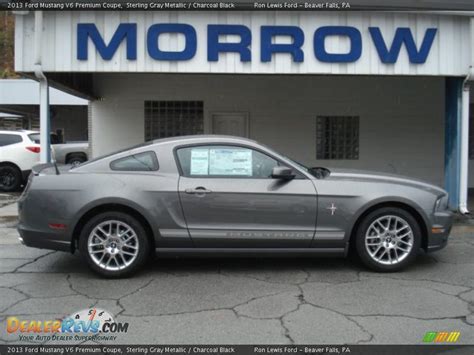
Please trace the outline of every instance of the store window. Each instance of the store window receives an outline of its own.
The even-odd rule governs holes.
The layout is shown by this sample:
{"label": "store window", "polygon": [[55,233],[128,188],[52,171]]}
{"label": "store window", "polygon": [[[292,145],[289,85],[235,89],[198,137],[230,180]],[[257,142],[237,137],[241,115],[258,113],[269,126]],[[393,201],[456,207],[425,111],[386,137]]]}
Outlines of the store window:
{"label": "store window", "polygon": [[177,151],[179,162],[184,176],[189,177],[237,177],[260,178],[271,178],[272,169],[279,165],[278,161],[260,152],[255,150],[237,146],[196,146],[192,147],[181,148]]}
{"label": "store window", "polygon": [[145,101],[145,142],[156,139],[177,136],[203,134],[203,101]]}
{"label": "store window", "polygon": [[316,159],[321,160],[329,159],[334,160],[354,160],[359,159],[359,116],[318,116],[316,119]]}

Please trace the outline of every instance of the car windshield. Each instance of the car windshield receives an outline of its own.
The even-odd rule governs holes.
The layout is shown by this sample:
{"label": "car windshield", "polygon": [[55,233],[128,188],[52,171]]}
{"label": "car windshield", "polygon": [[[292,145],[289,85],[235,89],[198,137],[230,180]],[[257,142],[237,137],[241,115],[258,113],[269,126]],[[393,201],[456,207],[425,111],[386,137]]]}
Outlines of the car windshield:
{"label": "car windshield", "polygon": [[304,165],[286,156],[281,155],[283,156],[283,157],[291,162],[299,168],[304,171],[310,174],[318,179],[322,179],[326,177],[327,177],[330,172],[327,168],[315,167],[307,167]]}
{"label": "car windshield", "polygon": [[310,173],[309,168],[295,160],[284,155],[265,145],[266,144],[260,144],[264,147],[275,154],[280,156],[288,160],[302,170],[306,172]]}
{"label": "car windshield", "polygon": [[302,170],[306,172],[310,172],[310,168],[307,167],[293,159],[282,155],[283,157],[291,162],[295,165]]}

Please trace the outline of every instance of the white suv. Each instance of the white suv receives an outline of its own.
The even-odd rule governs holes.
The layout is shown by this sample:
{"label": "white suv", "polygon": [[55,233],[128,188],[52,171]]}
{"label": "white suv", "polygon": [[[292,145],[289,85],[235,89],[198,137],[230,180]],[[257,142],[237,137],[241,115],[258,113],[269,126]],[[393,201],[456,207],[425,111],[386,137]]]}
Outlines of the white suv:
{"label": "white suv", "polygon": [[27,178],[33,166],[39,163],[40,144],[35,142],[39,142],[39,133],[37,132],[24,130],[20,131],[6,131],[4,130],[0,132],[0,190],[7,192],[15,191],[19,189],[21,185]]}

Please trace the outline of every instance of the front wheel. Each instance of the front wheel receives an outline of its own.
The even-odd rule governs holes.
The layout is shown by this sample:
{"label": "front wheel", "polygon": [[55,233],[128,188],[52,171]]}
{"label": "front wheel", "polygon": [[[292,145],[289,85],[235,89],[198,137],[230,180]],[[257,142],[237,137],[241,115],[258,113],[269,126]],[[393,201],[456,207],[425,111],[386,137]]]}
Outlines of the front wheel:
{"label": "front wheel", "polygon": [[88,221],[82,230],[79,241],[79,250],[91,269],[101,275],[107,277],[114,278],[126,276],[138,271],[140,267],[144,264],[149,254],[149,241],[145,230],[139,221],[133,217],[125,213],[119,212],[105,212],[94,217]]}
{"label": "front wheel", "polygon": [[368,267],[376,271],[383,272],[390,272],[399,271],[413,262],[417,254],[421,244],[421,230],[419,225],[415,218],[409,213],[403,209],[392,207],[386,207],[374,211],[367,215],[359,226],[356,232],[356,247],[357,253],[363,263]]}

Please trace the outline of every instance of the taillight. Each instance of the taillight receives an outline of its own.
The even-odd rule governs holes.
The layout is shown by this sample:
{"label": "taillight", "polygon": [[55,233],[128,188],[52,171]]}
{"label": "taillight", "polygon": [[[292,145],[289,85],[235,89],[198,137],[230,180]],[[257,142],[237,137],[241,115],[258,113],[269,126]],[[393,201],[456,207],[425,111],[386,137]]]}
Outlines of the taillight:
{"label": "taillight", "polygon": [[34,153],[40,153],[40,147],[30,146],[28,147],[26,147],[26,149]]}
{"label": "taillight", "polygon": [[31,186],[34,175],[34,174],[35,173],[31,172],[28,177],[28,179],[25,187],[18,201],[19,202],[23,201],[25,198],[30,187]]}

